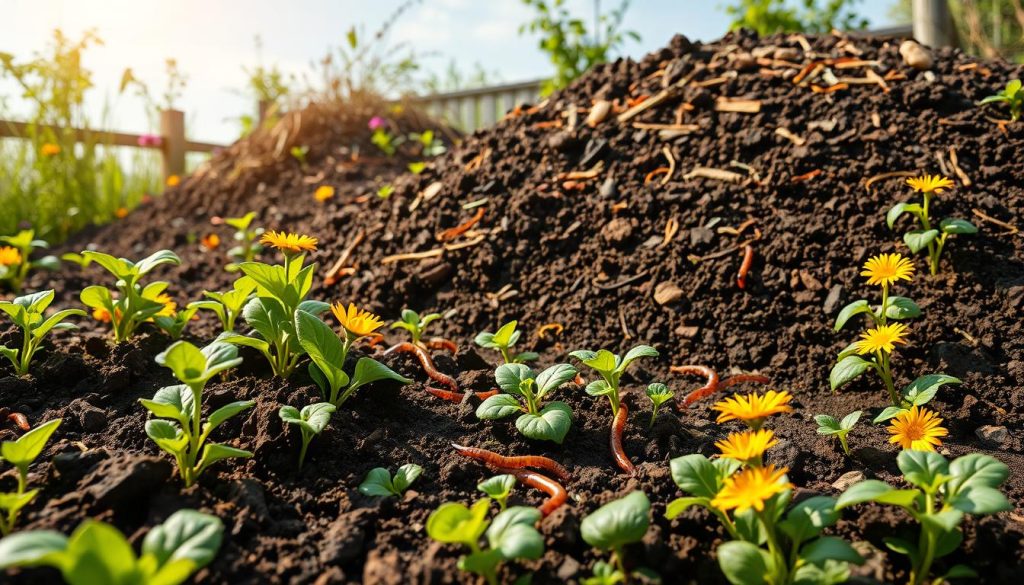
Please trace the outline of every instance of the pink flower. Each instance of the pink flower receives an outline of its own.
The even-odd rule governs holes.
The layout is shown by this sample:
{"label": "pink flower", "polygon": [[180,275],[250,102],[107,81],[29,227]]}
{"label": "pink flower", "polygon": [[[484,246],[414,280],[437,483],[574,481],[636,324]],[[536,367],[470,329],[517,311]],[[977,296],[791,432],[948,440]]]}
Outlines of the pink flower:
{"label": "pink flower", "polygon": [[382,128],[386,125],[386,120],[379,116],[373,116],[369,121],[368,126],[370,130],[376,130]]}
{"label": "pink flower", "polygon": [[138,137],[138,145],[141,147],[159,147],[162,143],[162,138],[157,135],[147,134],[143,134]]}

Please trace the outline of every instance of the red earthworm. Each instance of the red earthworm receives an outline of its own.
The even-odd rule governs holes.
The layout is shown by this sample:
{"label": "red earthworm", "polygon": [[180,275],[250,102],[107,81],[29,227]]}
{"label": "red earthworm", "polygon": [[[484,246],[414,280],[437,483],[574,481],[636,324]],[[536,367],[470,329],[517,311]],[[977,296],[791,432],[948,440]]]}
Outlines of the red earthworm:
{"label": "red earthworm", "polygon": [[512,474],[525,485],[542,491],[548,494],[549,498],[539,507],[540,512],[546,517],[568,501],[568,493],[560,483],[544,475],[533,471],[517,468],[496,467],[495,470],[500,473]]}
{"label": "red earthworm", "polygon": [[374,333],[370,335],[370,339],[367,342],[367,346],[371,348],[375,348],[384,341],[384,336],[379,333]]}
{"label": "red earthworm", "polygon": [[457,345],[452,341],[442,338],[433,338],[426,344],[429,349],[436,349],[445,350],[452,354],[456,354],[458,350]]}
{"label": "red earthworm", "polygon": [[744,246],[744,256],[737,278],[737,284],[740,289],[745,289],[747,274],[752,266],[754,257],[754,248],[748,244]]}
{"label": "red earthworm", "polygon": [[627,423],[628,411],[627,405],[624,403],[620,403],[618,411],[614,417],[610,435],[610,445],[613,456],[617,465],[626,473],[630,475],[634,474],[635,470],[634,466],[625,453],[622,442],[626,421]]}
{"label": "red earthworm", "polygon": [[563,481],[569,481],[570,475],[564,467],[552,459],[542,456],[513,456],[507,457],[485,449],[464,446],[452,443],[453,448],[462,455],[479,460],[492,467],[498,467],[510,469],[520,469],[526,467],[532,467],[550,472]]}
{"label": "red earthworm", "polygon": [[409,342],[402,342],[390,348],[384,352],[384,356],[394,353],[412,353],[417,357],[426,373],[430,378],[443,385],[448,387],[454,392],[459,392],[458,385],[455,379],[440,372],[436,368],[430,355],[425,348],[413,344]]}
{"label": "red earthworm", "polygon": [[[465,393],[448,391],[430,387],[426,387],[425,389],[429,394],[448,401],[456,403],[461,403],[465,397]],[[493,396],[499,392],[497,389],[488,391],[475,393],[482,401]]]}
{"label": "red earthworm", "polygon": [[7,415],[7,419],[11,421],[20,429],[24,431],[28,431],[31,430],[31,427],[26,416],[24,414],[13,412]]}
{"label": "red earthworm", "polygon": [[718,389],[725,389],[737,384],[749,382],[764,384],[768,384],[771,380],[766,376],[755,374],[738,374],[730,377],[724,380],[719,384]]}
{"label": "red earthworm", "polygon": [[684,408],[693,402],[703,397],[712,393],[717,389],[719,382],[719,377],[717,373],[709,367],[700,365],[685,365],[681,366],[671,366],[670,371],[674,373],[683,374],[692,374],[706,377],[707,380],[706,385],[690,393],[684,398],[683,405]]}

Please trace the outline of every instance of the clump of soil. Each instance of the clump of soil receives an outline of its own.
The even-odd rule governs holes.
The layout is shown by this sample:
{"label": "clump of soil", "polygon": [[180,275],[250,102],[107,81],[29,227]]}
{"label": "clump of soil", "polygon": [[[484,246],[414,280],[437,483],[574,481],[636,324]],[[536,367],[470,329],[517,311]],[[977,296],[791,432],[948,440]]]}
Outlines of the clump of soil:
{"label": "clump of soil", "polygon": [[[869,419],[887,403],[881,384],[867,376],[835,395],[827,389],[833,355],[856,335],[831,331],[836,312],[848,301],[874,293],[857,273],[870,254],[907,250],[883,220],[886,208],[910,197],[899,173],[946,173],[958,185],[935,201],[937,215],[965,217],[981,227],[979,235],[952,239],[939,276],[929,276],[920,257],[914,282],[897,288],[920,303],[925,316],[910,323],[912,344],[898,351],[895,369],[900,387],[920,374],[940,371],[963,379],[963,385],[943,388],[933,403],[951,429],[943,453],[987,452],[1010,465],[1013,474],[1004,489],[1018,510],[1024,500],[1024,325],[1024,244],[1020,233],[1006,228],[1024,218],[1023,127],[992,122],[999,112],[974,105],[1023,71],[1003,62],[977,61],[951,49],[937,50],[932,71],[905,67],[893,41],[835,36],[763,38],[736,32],[715,43],[694,43],[680,36],[640,61],[622,60],[598,67],[539,105],[519,109],[494,128],[471,135],[419,175],[399,175],[407,160],[370,156],[366,146],[353,161],[354,135],[312,144],[309,168],[283,157],[245,181],[224,172],[197,177],[119,224],[86,234],[73,243],[135,258],[165,246],[181,253],[184,265],[164,272],[180,302],[229,286],[222,250],[203,251],[192,238],[210,230],[209,218],[259,211],[263,226],[317,235],[321,278],[360,232],[347,264],[351,273],[329,286],[318,278],[313,297],[359,303],[391,318],[404,307],[445,312],[435,329],[460,344],[454,361],[438,355],[438,366],[468,388],[488,390],[496,355],[472,348],[472,335],[516,318],[525,332],[521,348],[540,351],[542,365],[566,361],[570,349],[606,347],[621,353],[639,342],[656,346],[663,357],[639,363],[625,383],[632,409],[624,447],[639,467],[633,479],[618,474],[607,450],[608,405],[570,384],[559,394],[574,410],[574,426],[562,446],[524,440],[509,423],[477,421],[475,397],[457,406],[425,393],[423,372],[409,356],[382,358],[417,384],[366,388],[349,401],[311,448],[305,471],[296,473],[297,437],[277,420],[277,407],[315,401],[317,390],[302,373],[286,383],[271,379],[263,359],[248,351],[239,373],[210,387],[209,407],[240,399],[256,399],[258,408],[226,425],[221,435],[256,453],[251,461],[221,463],[191,489],[182,491],[169,462],[143,434],[145,414],[136,402],[172,380],[152,359],[169,341],[155,333],[113,350],[101,341],[102,326],[64,336],[30,379],[0,378],[0,401],[38,421],[60,416],[66,420],[32,481],[44,489],[22,525],[68,532],[86,516],[109,520],[138,541],[147,529],[181,507],[198,507],[224,518],[228,530],[219,556],[195,578],[198,583],[466,583],[455,567],[459,552],[425,537],[426,516],[442,501],[472,501],[486,470],[451,453],[450,442],[553,457],[572,471],[571,502],[540,524],[548,549],[541,560],[509,568],[508,579],[529,570],[538,582],[578,582],[597,558],[579,538],[579,520],[603,502],[640,488],[654,501],[652,527],[642,543],[628,549],[628,564],[653,568],[669,582],[723,582],[713,555],[722,533],[697,509],[670,523],[664,506],[679,493],[668,474],[669,459],[694,452],[709,454],[734,425],[716,425],[708,399],[678,413],[665,408],[650,431],[643,386],[658,379],[684,394],[702,383],[670,374],[669,365],[691,363],[762,373],[797,396],[797,411],[770,424],[783,441],[770,454],[803,492],[837,494],[832,484],[850,471],[898,483],[895,454],[883,427],[861,424],[850,436],[854,456],[844,457],[836,443],[814,433],[813,414],[865,410]],[[964,545],[943,563],[969,562],[989,582],[1012,582],[1022,577],[1024,522],[1017,511],[966,522]],[[905,581],[908,568],[901,556],[884,554],[881,537],[913,530],[908,517],[867,505],[839,522],[838,533],[862,544],[871,560],[856,573],[868,581]],[[401,500],[362,497],[355,487],[372,467],[396,468],[407,461],[422,464],[426,472]],[[54,288],[67,306],[99,270],[35,276],[34,288]],[[745,241],[756,258],[742,290],[735,284]],[[10,574],[13,583],[50,582],[53,572],[34,570]],[[198,341],[213,338],[216,324],[206,316],[188,331]],[[321,205],[311,198],[317,184],[335,185],[337,196]],[[1006,427],[1008,437],[998,444],[976,433],[983,426]],[[537,506],[544,495],[519,487],[514,502]],[[599,124],[585,121],[604,101],[613,107]],[[379,185],[393,181],[399,189],[387,200],[375,196]],[[453,239],[451,229],[468,223],[483,208],[482,217]],[[227,154],[218,168],[238,168]],[[644,110],[620,122],[632,105]],[[366,112],[349,128],[365,128]]]}

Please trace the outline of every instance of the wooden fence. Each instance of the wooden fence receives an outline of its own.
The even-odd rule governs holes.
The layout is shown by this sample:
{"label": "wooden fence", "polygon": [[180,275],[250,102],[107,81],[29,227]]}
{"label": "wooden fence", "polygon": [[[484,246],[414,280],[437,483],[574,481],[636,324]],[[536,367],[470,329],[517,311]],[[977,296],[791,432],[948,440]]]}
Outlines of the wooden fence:
{"label": "wooden fence", "polygon": [[543,79],[523,82],[416,97],[411,98],[412,102],[421,106],[430,114],[465,132],[470,132],[493,125],[507,112],[518,105],[529,102],[535,102],[539,100]]}

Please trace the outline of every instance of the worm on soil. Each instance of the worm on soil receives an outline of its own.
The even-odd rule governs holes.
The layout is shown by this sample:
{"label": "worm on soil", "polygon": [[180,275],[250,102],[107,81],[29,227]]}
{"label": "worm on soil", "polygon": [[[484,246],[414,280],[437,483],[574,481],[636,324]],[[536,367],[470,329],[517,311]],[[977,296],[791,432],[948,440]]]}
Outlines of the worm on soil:
{"label": "worm on soil", "polygon": [[461,455],[476,459],[492,467],[499,467],[509,469],[519,469],[530,467],[550,472],[563,481],[569,481],[570,475],[564,467],[552,459],[541,456],[513,456],[507,457],[485,449],[470,447],[452,443],[452,447]]}
{"label": "worm on soil", "polygon": [[26,416],[24,414],[13,412],[8,414],[6,418],[14,423],[19,429],[23,431],[27,431],[31,430],[31,427]]}
{"label": "worm on soil", "polygon": [[445,350],[452,354],[456,354],[458,351],[457,345],[452,341],[442,338],[435,337],[426,343],[428,349]]}
{"label": "worm on soil", "polygon": [[384,356],[395,353],[413,353],[419,360],[428,377],[441,384],[449,388],[453,392],[459,392],[458,385],[455,379],[440,372],[436,368],[432,358],[426,349],[408,342],[403,342],[393,346],[384,352]]}
{"label": "worm on soil", "polygon": [[754,255],[754,250],[752,246],[748,244],[749,245],[744,246],[744,256],[737,278],[737,284],[740,289],[745,289],[747,275],[753,263]]}
{"label": "worm on soil", "polygon": [[[433,396],[455,403],[461,403],[464,399],[466,394],[461,392],[454,392],[426,386],[425,391]],[[476,393],[474,394],[482,400],[485,400],[499,393],[498,389],[494,389],[489,391]]]}
{"label": "worm on soil", "polygon": [[627,474],[633,475],[635,471],[635,467],[629,459],[624,450],[622,441],[626,422],[628,417],[628,410],[627,406],[624,402],[619,404],[619,408],[613,420],[610,436],[610,445],[613,456],[617,465]]}
{"label": "worm on soil", "polygon": [[669,370],[673,373],[684,374],[692,374],[706,377],[706,385],[690,393],[684,398],[683,403],[684,408],[690,404],[702,398],[715,392],[719,385],[719,377],[717,373],[709,367],[700,365],[685,365],[681,366],[671,366]]}
{"label": "worm on soil", "polygon": [[568,493],[560,483],[546,476],[536,472],[519,468],[494,467],[497,472],[514,475],[519,481],[528,486],[546,492],[550,497],[538,508],[545,517],[567,502]]}

